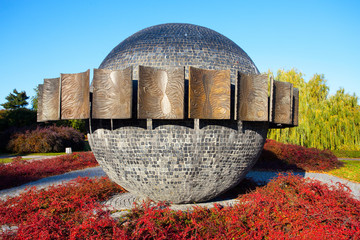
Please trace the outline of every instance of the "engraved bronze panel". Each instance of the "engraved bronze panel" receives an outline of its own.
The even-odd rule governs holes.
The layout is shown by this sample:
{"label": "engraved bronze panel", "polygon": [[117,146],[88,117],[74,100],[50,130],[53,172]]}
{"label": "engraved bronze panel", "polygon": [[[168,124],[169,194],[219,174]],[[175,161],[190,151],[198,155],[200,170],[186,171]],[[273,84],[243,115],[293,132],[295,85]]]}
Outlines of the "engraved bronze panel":
{"label": "engraved bronze panel", "polygon": [[143,119],[184,119],[184,68],[158,69],[150,67],[139,66],[138,102],[138,118]]}
{"label": "engraved bronze panel", "polygon": [[103,119],[127,119],[131,118],[132,102],[132,68],[127,68],[123,70],[114,70],[114,71],[106,69],[94,69],[94,76],[92,85],[93,87],[92,114],[92,118]]}
{"label": "engraved bronze panel", "polygon": [[293,88],[291,83],[286,82],[274,81],[274,91],[273,114],[273,122],[277,124],[286,124],[291,125],[292,123],[292,108]]}
{"label": "engraved bronze panel", "polygon": [[243,121],[268,121],[268,78],[266,74],[256,75],[252,74],[248,75],[248,74],[239,73],[239,103],[238,108],[239,119]]}
{"label": "engraved bronze panel", "polygon": [[230,119],[230,97],[231,93],[230,84],[230,70],[209,70],[190,67],[189,70],[189,118],[210,119]]}
{"label": "engraved bronze panel", "polygon": [[44,120],[48,121],[55,120],[60,120],[60,78],[53,78],[51,79],[44,79],[43,92],[43,116]]}
{"label": "engraved bronze panel", "polygon": [[[273,101],[274,93],[273,95],[274,91],[274,80],[272,75],[270,75],[270,90],[269,103],[268,101],[269,105],[269,122],[272,123],[273,121],[273,106],[274,108],[273,104],[274,100]],[[273,126],[270,126],[271,124],[269,126],[271,127]]]}
{"label": "engraved bronze panel", "polygon": [[38,87],[38,98],[37,115],[37,122],[41,122],[44,121],[43,118],[43,84],[39,84]]}
{"label": "engraved bronze panel", "polygon": [[297,88],[293,88],[293,121],[292,125],[294,126],[298,126],[298,122],[299,108],[299,89]]}
{"label": "engraved bronze panel", "polygon": [[61,74],[61,119],[84,119],[89,118],[90,113],[89,92],[89,70],[83,73],[69,74]]}

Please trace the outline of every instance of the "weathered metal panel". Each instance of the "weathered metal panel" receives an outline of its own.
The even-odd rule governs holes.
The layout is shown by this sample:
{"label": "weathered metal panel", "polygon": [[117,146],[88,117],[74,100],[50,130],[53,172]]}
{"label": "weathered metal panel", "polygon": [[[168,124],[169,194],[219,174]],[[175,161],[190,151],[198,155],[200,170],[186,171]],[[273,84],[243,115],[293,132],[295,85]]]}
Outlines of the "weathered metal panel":
{"label": "weathered metal panel", "polygon": [[56,120],[60,120],[60,78],[54,78],[50,79],[44,79],[43,92],[43,120],[48,121]]}
{"label": "weathered metal panel", "polygon": [[297,88],[293,88],[293,121],[292,125],[294,126],[298,126],[299,109],[299,89]]}
{"label": "weathered metal panel", "polygon": [[44,121],[43,118],[43,84],[39,84],[38,87],[38,98],[37,115],[37,122],[41,122]]}
{"label": "weathered metal panel", "polygon": [[139,66],[138,102],[138,118],[143,119],[184,119],[184,68],[159,69],[151,67]]}
{"label": "weathered metal panel", "polygon": [[251,74],[246,74],[240,73],[239,84],[239,107],[238,111],[239,115],[239,119],[243,121],[268,121],[268,78],[266,74],[259,75]]}
{"label": "weathered metal panel", "polygon": [[114,70],[114,71],[106,69],[94,69],[94,76],[92,85],[93,87],[92,112],[92,117],[99,119],[127,119],[131,118],[132,108],[132,68],[127,68],[123,70]]}
{"label": "weathered metal panel", "polygon": [[89,90],[89,70],[85,71],[87,72],[72,74],[61,74],[61,119],[85,119],[89,118],[90,113]]}
{"label": "weathered metal panel", "polygon": [[230,70],[209,70],[190,67],[189,70],[189,118],[210,119],[230,119],[230,97],[231,93],[230,84]]}
{"label": "weathered metal panel", "polygon": [[274,86],[273,117],[273,123],[280,124],[284,124],[291,125],[292,123],[292,110],[293,90],[293,86],[291,83],[287,82],[274,81]]}
{"label": "weathered metal panel", "polygon": [[273,105],[274,99],[273,101],[274,93],[274,80],[272,75],[270,75],[270,94],[268,103],[269,105],[269,122],[272,123],[273,121]]}

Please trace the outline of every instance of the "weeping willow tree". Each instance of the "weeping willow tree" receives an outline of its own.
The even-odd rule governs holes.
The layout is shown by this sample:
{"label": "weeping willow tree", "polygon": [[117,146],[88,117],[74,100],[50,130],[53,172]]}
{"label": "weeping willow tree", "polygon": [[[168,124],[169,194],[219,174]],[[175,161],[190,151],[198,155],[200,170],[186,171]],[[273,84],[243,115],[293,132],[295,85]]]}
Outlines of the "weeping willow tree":
{"label": "weeping willow tree", "polygon": [[304,81],[302,73],[294,69],[287,71],[279,70],[275,79],[279,81],[284,81],[293,83],[294,87],[299,88],[300,95],[299,112],[299,126],[294,128],[278,129],[273,129],[269,131],[268,138],[287,143],[291,143],[309,147],[314,147],[319,149],[342,150],[360,150],[360,107],[357,102],[358,99],[356,95],[348,95],[342,88],[337,91],[335,95],[329,97],[329,88],[323,75],[316,74],[307,82]]}

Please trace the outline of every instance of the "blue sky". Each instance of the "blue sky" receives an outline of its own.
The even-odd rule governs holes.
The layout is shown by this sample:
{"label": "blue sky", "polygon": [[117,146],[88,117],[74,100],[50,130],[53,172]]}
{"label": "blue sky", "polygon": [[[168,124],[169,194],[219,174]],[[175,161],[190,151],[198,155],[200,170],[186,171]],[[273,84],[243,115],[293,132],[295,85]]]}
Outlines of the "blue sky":
{"label": "blue sky", "polygon": [[360,95],[360,1],[249,1],[211,1],[170,1],[109,1],[105,0],[97,1],[56,0],[40,1],[0,0],[0,103],[4,103],[7,95],[15,88],[19,91],[25,90],[29,97],[34,95],[33,89],[46,78],[58,77],[62,73],[75,73],[98,67],[109,52],[124,39],[143,28],[163,23],[190,23],[210,28],[228,37],[241,47],[253,60],[261,72],[295,68],[304,74],[307,82],[315,73],[324,74],[332,95],[342,86],[347,93]]}

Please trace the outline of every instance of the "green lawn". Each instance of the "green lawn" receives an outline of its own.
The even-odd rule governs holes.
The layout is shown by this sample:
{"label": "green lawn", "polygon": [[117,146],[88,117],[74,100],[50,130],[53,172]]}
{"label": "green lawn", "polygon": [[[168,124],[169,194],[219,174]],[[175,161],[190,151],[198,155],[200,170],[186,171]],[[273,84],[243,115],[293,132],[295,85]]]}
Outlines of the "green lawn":
{"label": "green lawn", "polygon": [[3,163],[9,163],[13,161],[13,158],[1,158],[0,160],[0,164]]}
{"label": "green lawn", "polygon": [[329,173],[336,176],[350,180],[356,182],[360,182],[360,161],[343,160],[342,162],[344,162],[344,166],[338,169],[335,169],[328,172]]}
{"label": "green lawn", "polygon": [[[21,155],[22,157],[29,156],[29,157],[34,156],[53,156],[64,155],[65,153],[66,152],[62,152],[58,153],[33,153],[22,155]],[[20,155],[13,154],[9,156],[11,156],[12,157],[5,158],[1,158],[1,154],[0,157],[0,163],[8,163],[12,162],[15,157],[19,156]],[[33,159],[31,158],[26,158],[26,160]]]}
{"label": "green lawn", "polygon": [[360,151],[355,151],[339,150],[332,150],[333,154],[334,153],[336,157],[341,158],[360,158]]}

